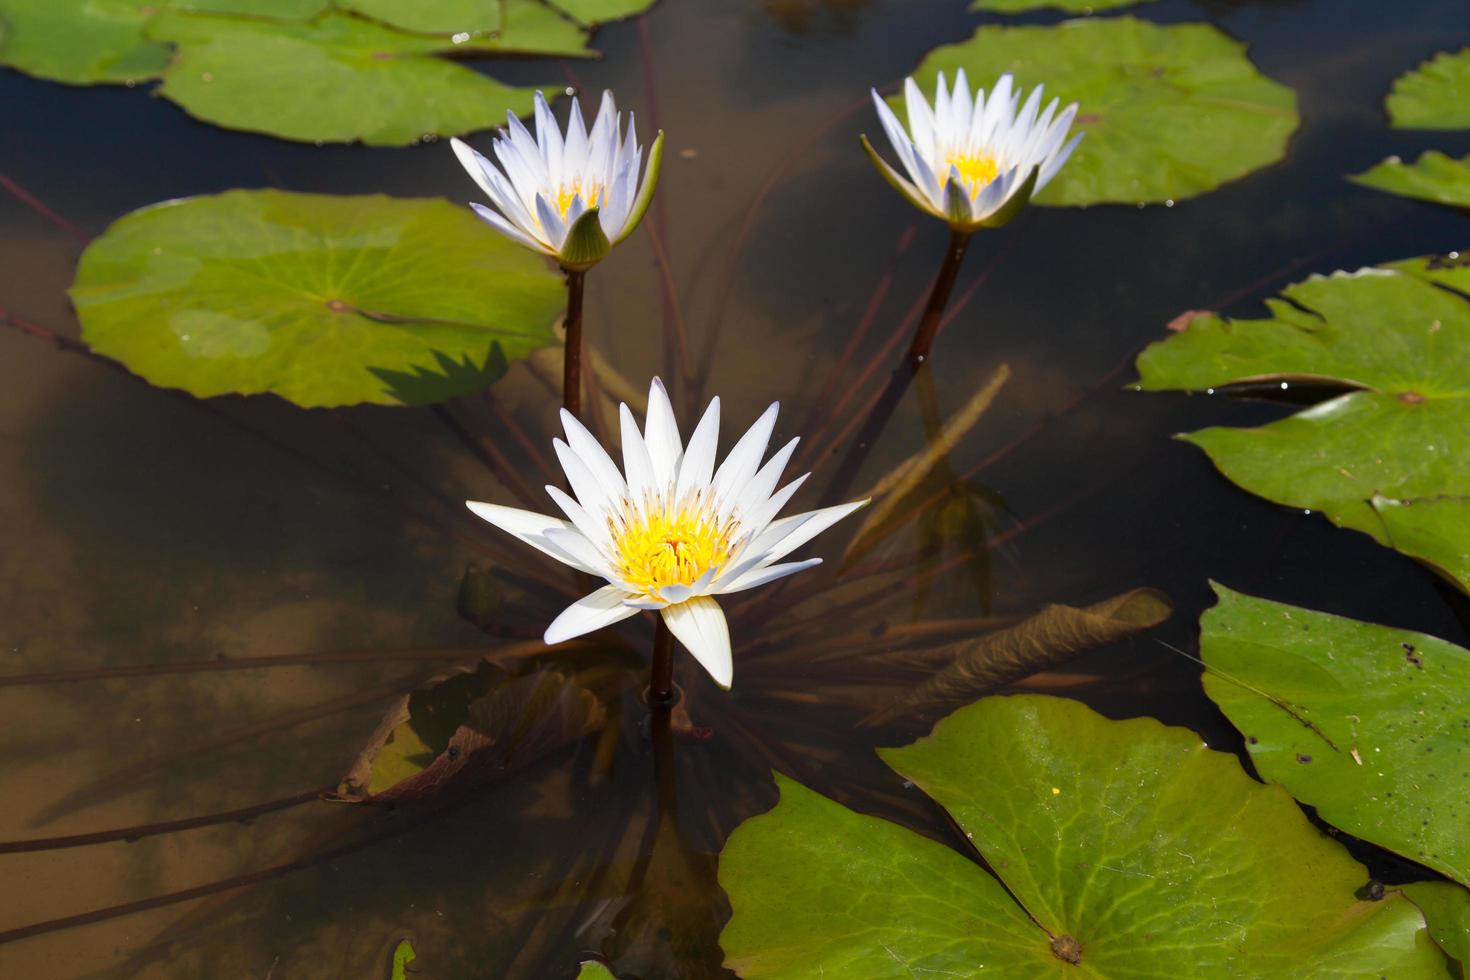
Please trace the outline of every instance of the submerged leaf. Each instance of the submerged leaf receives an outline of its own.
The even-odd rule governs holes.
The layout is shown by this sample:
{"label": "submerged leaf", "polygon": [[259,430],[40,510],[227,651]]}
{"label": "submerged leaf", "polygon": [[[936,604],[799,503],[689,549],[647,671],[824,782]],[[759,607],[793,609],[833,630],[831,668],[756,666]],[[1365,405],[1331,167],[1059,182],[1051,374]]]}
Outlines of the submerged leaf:
{"label": "submerged leaf", "polygon": [[1440,871],[1463,883],[1470,883],[1470,836],[1464,832],[1470,808],[1470,651],[1427,635],[1365,623],[1248,596],[1216,586],[1220,602],[1201,618],[1201,656],[1210,669],[1204,677],[1205,691],[1246,738],[1247,748],[1259,772],[1317,810],[1322,819],[1354,835]]}
{"label": "submerged leaf", "polygon": [[424,404],[480,390],[504,373],[506,362],[552,342],[551,323],[564,303],[560,279],[543,261],[491,231],[467,211],[440,200],[312,195],[266,191],[233,191],[149,207],[122,218],[86,249],[70,292],[88,344],[159,386],[181,388],[199,397],[271,392],[304,407],[356,404]]}
{"label": "submerged leaf", "polygon": [[1151,589],[1136,589],[1085,608],[1054,605],[1014,626],[980,637],[947,645],[934,659],[947,664],[919,687],[897,691],[893,701],[869,715],[863,722],[866,727],[884,724],[906,716],[954,706],[1041,671],[1047,670],[1092,649],[1106,645],[1162,623],[1173,611],[1166,595]]}
{"label": "submerged leaf", "polygon": [[778,775],[781,799],[776,809],[743,823],[731,836],[720,861],[720,881],[732,900],[733,915],[721,939],[728,965],[747,980],[822,976],[832,980],[874,980],[936,976],[1111,977],[1444,978],[1444,954],[1418,938],[1425,925],[1416,907],[1396,892],[1375,903],[1354,898],[1368,872],[1311,824],[1285,791],[1253,781],[1230,755],[1212,751],[1192,732],[1146,719],[1111,722],[1079,703],[1043,696],[989,698],[953,714],[912,746],[880,751],[887,763],[942,805],[1003,883],[960,853],[892,823],[857,814]]}
{"label": "submerged leaf", "polygon": [[1437,151],[1425,151],[1413,164],[1408,164],[1397,157],[1390,157],[1367,171],[1348,178],[1356,183],[1389,193],[1470,209],[1470,156],[1457,160]]}
{"label": "submerged leaf", "polygon": [[556,672],[542,671],[516,677],[486,660],[473,671],[461,669],[401,698],[389,710],[332,798],[344,802],[398,803],[432,798],[480,785],[566,745],[601,727],[607,715],[595,695]]}
{"label": "submerged leaf", "polygon": [[[1045,84],[1045,96],[1080,104],[1073,131],[1086,134],[1068,162],[1035,198],[1039,204],[1078,205],[1172,201],[1197,195],[1281,159],[1299,122],[1294,91],[1260,75],[1245,55],[1243,45],[1206,24],[1157,25],[1127,16],[1071,20],[1055,26],[981,27],[970,40],[932,50],[913,74],[925,91],[932,90],[939,71],[951,77],[962,67],[974,84],[988,88],[1002,73],[1012,72],[1023,89]],[[896,111],[903,113],[902,99],[892,99]]]}
{"label": "submerged leaf", "polygon": [[[1368,533],[1382,544],[1395,543],[1374,500],[1420,501],[1470,486],[1470,295],[1470,255],[1455,253],[1398,262],[1354,273],[1317,276],[1284,289],[1281,300],[1268,301],[1270,319],[1232,320],[1212,315],[1194,318],[1187,329],[1149,347],[1138,357],[1139,387],[1149,390],[1216,388],[1241,382],[1340,386],[1350,392],[1258,429],[1210,428],[1182,437],[1203,449],[1225,476],[1249,491],[1288,506],[1323,512],[1334,523]],[[1470,550],[1470,522],[1441,522],[1437,527],[1455,549]]]}
{"label": "submerged leaf", "polygon": [[408,966],[418,958],[410,939],[402,939],[394,948],[390,969],[390,980],[408,980]]}
{"label": "submerged leaf", "polygon": [[1423,129],[1470,129],[1470,47],[1453,53],[1443,52],[1395,80],[1392,91],[1385,101],[1392,125],[1398,128]]}

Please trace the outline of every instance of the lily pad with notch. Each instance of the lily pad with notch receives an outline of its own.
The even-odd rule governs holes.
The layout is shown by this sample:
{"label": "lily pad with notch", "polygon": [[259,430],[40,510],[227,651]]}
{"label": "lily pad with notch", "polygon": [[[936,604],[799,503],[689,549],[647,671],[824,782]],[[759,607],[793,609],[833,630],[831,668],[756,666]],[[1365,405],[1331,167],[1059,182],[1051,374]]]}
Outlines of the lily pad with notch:
{"label": "lily pad with notch", "polygon": [[1389,193],[1462,208],[1470,208],[1470,156],[1457,160],[1437,151],[1425,151],[1412,165],[1396,157],[1386,159],[1363,173],[1351,176],[1350,180],[1361,185]]}
{"label": "lily pad with notch", "polygon": [[[1316,276],[1286,288],[1279,299],[1267,300],[1268,319],[1231,319],[1209,314],[1194,317],[1185,329],[1149,346],[1138,358],[1139,388],[1150,390],[1202,390],[1242,384],[1306,384],[1340,389],[1345,392],[1286,418],[1255,428],[1212,427],[1180,437],[1204,450],[1221,472],[1239,486],[1283,505],[1321,512],[1337,525],[1359,530],[1392,547],[1397,539],[1376,500],[1406,503],[1435,500],[1470,485],[1470,252],[1405,260],[1351,273]],[[1435,526],[1445,549],[1463,554],[1470,549],[1470,512],[1445,510]],[[1439,562],[1416,546],[1405,548],[1469,592],[1470,582],[1452,562]]]}
{"label": "lily pad with notch", "polygon": [[999,880],[964,853],[887,821],[854,812],[778,774],[781,799],[776,808],[737,827],[721,856],[720,879],[734,910],[721,940],[728,966],[747,980],[824,976],[830,980],[904,978],[920,975],[1062,977],[1218,976],[1442,978],[1445,956],[1423,937],[1424,921],[1417,908],[1397,893],[1369,902],[1353,895],[1369,876],[1340,846],[1317,831],[1283,789],[1251,780],[1232,756],[1210,750],[1194,733],[1146,719],[1110,721],[1077,702],[1038,696],[987,698],[940,721],[932,734],[907,747],[879,751],[887,763],[940,804]]}
{"label": "lily pad with notch", "polygon": [[146,207],[119,220],[84,251],[71,292],[87,343],[158,386],[180,388],[197,396],[273,393],[304,407],[357,404],[425,404],[480,390],[502,373],[507,362],[553,342],[551,324],[565,303],[560,279],[544,262],[484,227],[473,215],[442,200],[299,194],[265,190],[233,191]]}
{"label": "lily pad with notch", "polygon": [[[939,71],[951,77],[963,67],[972,83],[987,87],[1003,73],[1011,72],[1025,90],[1044,83],[1046,97],[1080,105],[1073,131],[1086,134],[1067,163],[1035,199],[1038,204],[1079,205],[1175,201],[1203,193],[1284,158],[1288,139],[1299,125],[1294,91],[1261,75],[1245,55],[1244,46],[1208,24],[1156,25],[1130,16],[1070,20],[1054,26],[982,26],[968,41],[939,47],[925,57],[913,75],[922,88],[932,92]],[[902,98],[895,99],[894,110],[903,113]]]}
{"label": "lily pad with notch", "polygon": [[1247,748],[1259,772],[1317,810],[1323,821],[1441,872],[1462,883],[1470,883],[1470,837],[1463,832],[1470,818],[1470,651],[1431,636],[1353,620],[1257,598],[1215,586],[1220,601],[1201,620],[1201,656],[1209,669],[1203,680],[1206,693],[1246,737]]}

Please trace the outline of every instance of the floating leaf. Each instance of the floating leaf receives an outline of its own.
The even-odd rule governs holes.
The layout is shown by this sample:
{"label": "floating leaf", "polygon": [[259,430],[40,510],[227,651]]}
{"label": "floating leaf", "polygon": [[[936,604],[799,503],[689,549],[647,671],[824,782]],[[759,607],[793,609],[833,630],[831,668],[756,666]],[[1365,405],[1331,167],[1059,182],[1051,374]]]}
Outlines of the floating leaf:
{"label": "floating leaf", "polygon": [[1387,541],[1394,549],[1417,558],[1470,592],[1470,497],[1443,497],[1404,501],[1377,496],[1371,502],[1382,520]]}
{"label": "floating leaf", "polygon": [[0,0],[0,63],[41,78],[70,84],[131,83],[157,77],[168,65],[170,50],[167,45],[149,39],[142,33],[150,15],[141,11],[136,0]]}
{"label": "floating leaf", "polygon": [[1418,882],[1402,886],[1403,894],[1418,907],[1424,915],[1431,937],[1451,956],[1460,962],[1463,976],[1464,967],[1470,964],[1470,890],[1448,882],[1435,881],[1431,882]]}
{"label": "floating leaf", "polygon": [[577,980],[616,980],[615,975],[602,963],[595,961],[582,962],[578,975]]}
{"label": "floating leaf", "polygon": [[[1186,329],[1148,347],[1138,359],[1139,386],[1147,390],[1216,388],[1237,382],[1330,385],[1354,390],[1287,418],[1253,429],[1210,428],[1182,437],[1201,447],[1228,478],[1249,491],[1288,506],[1321,511],[1336,524],[1366,532],[1385,545],[1395,543],[1373,501],[1380,496],[1395,501],[1434,500],[1452,488],[1470,487],[1470,298],[1470,257],[1455,255],[1403,261],[1354,273],[1312,278],[1284,289],[1281,300],[1268,301],[1270,319],[1232,321],[1212,314],[1194,318]],[[1454,535],[1448,548],[1470,550],[1470,523],[1438,522],[1438,530]]]}
{"label": "floating leaf", "polygon": [[1460,207],[1470,208],[1470,156],[1457,160],[1432,150],[1424,153],[1412,164],[1407,164],[1397,157],[1390,157],[1367,171],[1349,178],[1355,182],[1384,192]]}
{"label": "floating leaf", "polygon": [[1145,718],[1113,723],[1074,701],[1028,696],[985,699],[940,721],[931,735],[905,748],[882,750],[883,759],[941,804],[1006,885],[954,850],[879,818],[859,815],[778,775],[781,799],[775,810],[747,821],[731,835],[721,859],[720,878],[734,909],[721,941],[729,966],[746,979],[821,976],[834,980],[940,976],[1243,977],[1444,977],[1444,955],[1418,938],[1425,925],[1416,907],[1395,892],[1376,902],[1354,899],[1368,872],[1313,826],[1284,791],[1252,781],[1232,756],[1212,751],[1193,733]]}
{"label": "floating leaf", "polygon": [[298,194],[269,190],[235,191],[148,207],[122,218],[85,250],[71,292],[88,344],[159,386],[181,388],[200,397],[271,392],[302,406],[426,403],[480,390],[502,373],[506,361],[552,342],[550,325],[564,302],[559,278],[541,260],[486,228],[473,215],[444,201]]}
{"label": "floating leaf", "polygon": [[159,91],[194,116],[219,125],[306,141],[345,142],[359,140],[370,145],[405,145],[431,134],[456,135],[503,124],[508,110],[520,115],[530,112],[534,89],[506,86],[466,66],[435,56],[454,47],[450,38],[407,35],[356,17],[333,13],[308,23],[279,23],[247,18],[208,17],[172,14],[157,17],[148,27],[149,36],[179,46]]}
{"label": "floating leaf", "polygon": [[587,24],[623,19],[643,12],[653,6],[655,0],[548,0],[549,3],[569,16]]}
{"label": "floating leaf", "polygon": [[1202,617],[1201,655],[1210,669],[1204,680],[1206,692],[1245,736],[1248,750],[1261,776],[1279,783],[1336,827],[1438,870],[1463,883],[1470,882],[1470,836],[1464,832],[1470,815],[1470,651],[1429,636],[1352,620],[1243,595],[1217,586],[1219,603]]}
{"label": "floating leaf", "polygon": [[1156,202],[1192,197],[1281,159],[1299,120],[1293,91],[1260,75],[1245,55],[1243,46],[1207,24],[1158,25],[1130,17],[1071,20],[1055,26],[981,27],[969,41],[937,48],[925,58],[914,74],[921,87],[932,91],[939,70],[951,77],[963,67],[973,83],[988,88],[1000,74],[1012,71],[1021,87],[1045,84],[1046,96],[1080,104],[1074,130],[1086,134],[1069,161],[1037,198],[1037,203],[1059,205]]}
{"label": "floating leaf", "polygon": [[336,5],[341,9],[354,11],[392,26],[411,31],[431,34],[486,33],[498,31],[502,26],[501,8],[508,0],[417,0],[408,4],[401,0],[337,0]]}
{"label": "floating leaf", "polygon": [[1152,0],[974,0],[969,9],[973,11],[981,11],[1006,14],[1013,14],[1048,8],[1059,9],[1072,14],[1088,15],[1096,12],[1134,5]]}
{"label": "floating leaf", "polygon": [[895,692],[892,700],[863,721],[866,726],[878,725],[909,715],[958,705],[1042,670],[1050,669],[1078,655],[1154,627],[1166,620],[1173,610],[1166,596],[1152,589],[1136,589],[1085,608],[1051,604],[1036,615],[1006,629],[946,646],[943,656],[935,652],[934,663],[948,663],[920,686]]}
{"label": "floating leaf", "polygon": [[395,803],[429,798],[486,782],[576,740],[605,723],[605,711],[595,696],[558,673],[543,671],[517,677],[486,661],[472,671],[460,669],[405,696],[391,707],[332,798],[344,802]]}
{"label": "floating leaf", "polygon": [[1392,91],[1385,101],[1392,126],[1399,128],[1446,130],[1470,128],[1470,47],[1454,53],[1443,52],[1395,80]]}

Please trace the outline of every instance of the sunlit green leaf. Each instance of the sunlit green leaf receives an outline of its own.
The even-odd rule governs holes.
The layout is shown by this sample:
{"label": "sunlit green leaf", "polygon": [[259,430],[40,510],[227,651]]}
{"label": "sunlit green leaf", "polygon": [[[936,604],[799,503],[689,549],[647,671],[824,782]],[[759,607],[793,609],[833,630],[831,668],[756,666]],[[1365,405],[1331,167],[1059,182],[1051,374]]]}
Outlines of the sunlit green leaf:
{"label": "sunlit green leaf", "polygon": [[1009,14],[1027,12],[1039,9],[1058,9],[1069,13],[1085,15],[1150,1],[1152,0],[974,0],[969,8],[973,11],[980,11]]}
{"label": "sunlit green leaf", "polygon": [[543,261],[492,232],[466,211],[444,201],[298,194],[268,191],[235,191],[148,207],[119,220],[84,252],[71,293],[88,344],[159,386],[180,388],[200,397],[271,392],[306,407],[361,403],[424,404],[482,389],[502,373],[506,362],[552,342],[551,324],[564,302],[560,279]]}
{"label": "sunlit green leaf", "polygon": [[390,980],[408,980],[408,966],[418,958],[410,939],[402,939],[394,948],[390,969]]}
{"label": "sunlit green leaf", "polygon": [[[1280,300],[1268,301],[1269,319],[1231,320],[1211,315],[1196,317],[1185,330],[1148,347],[1137,360],[1142,389],[1209,389],[1242,382],[1341,386],[1350,392],[1278,421],[1256,428],[1209,428],[1183,437],[1204,449],[1223,473],[1245,489],[1285,505],[1324,512],[1334,523],[1368,533],[1383,544],[1395,544],[1374,498],[1405,502],[1432,500],[1470,485],[1470,298],[1470,258],[1459,254],[1415,259],[1353,273],[1314,277],[1285,289]],[[1444,511],[1435,532],[1450,539],[1433,551],[1470,551],[1470,524]],[[1470,588],[1470,579],[1455,577],[1462,588]],[[1405,549],[1416,554],[1425,550],[1420,544]]]}
{"label": "sunlit green leaf", "polygon": [[169,14],[157,18],[149,25],[149,36],[179,46],[159,91],[194,116],[224,126],[308,141],[346,142],[355,140],[374,145],[407,145],[429,134],[456,135],[503,124],[507,110],[523,115],[531,109],[533,89],[508,87],[463,65],[435,56],[453,46],[449,39],[407,35],[356,17],[333,13],[309,23],[264,22],[251,18],[227,18]]}
{"label": "sunlit green leaf", "polygon": [[1206,692],[1244,735],[1254,763],[1263,777],[1278,783],[1336,827],[1470,883],[1470,837],[1465,831],[1470,813],[1470,651],[1426,635],[1365,623],[1243,595],[1217,586],[1220,602],[1202,617],[1201,655],[1210,669],[1204,680]]}
{"label": "sunlit green leaf", "polygon": [[595,961],[588,961],[581,964],[577,980],[616,980],[615,975],[602,963]]}
{"label": "sunlit green leaf", "polygon": [[1400,128],[1425,129],[1470,129],[1470,47],[1453,53],[1443,52],[1411,71],[1397,78],[1385,102],[1393,126]]}
{"label": "sunlit green leaf", "polygon": [[169,46],[146,38],[142,32],[149,18],[134,0],[0,0],[0,63],[42,78],[72,84],[136,82],[157,77],[169,63]]}
{"label": "sunlit green leaf", "polygon": [[956,712],[914,745],[880,752],[888,763],[941,804],[1009,890],[973,861],[950,848],[878,818],[859,815],[778,775],[782,799],[773,811],[749,820],[733,833],[721,858],[720,877],[734,911],[721,940],[728,965],[747,980],[793,977],[873,980],[922,976],[1087,977],[1438,978],[1445,975],[1444,955],[1423,939],[1424,921],[1414,905],[1393,892],[1377,903],[1354,898],[1369,876],[1342,848],[1316,830],[1286,793],[1250,779],[1232,756],[1211,751],[1194,733],[1146,719],[1112,722],[1074,701],[1030,696],[987,699]]}
{"label": "sunlit green leaf", "polygon": [[1211,26],[1200,24],[1156,25],[1130,17],[1071,20],[1055,26],[981,27],[970,40],[936,49],[925,58],[914,74],[921,87],[931,93],[939,70],[951,78],[962,67],[973,85],[989,88],[1000,74],[1011,71],[1026,90],[1043,83],[1047,95],[1080,104],[1074,131],[1086,134],[1070,160],[1036,199],[1037,203],[1059,205],[1158,202],[1195,196],[1283,158],[1289,137],[1299,124],[1293,91],[1260,75],[1244,54],[1244,46]]}
{"label": "sunlit green leaf", "polygon": [[1459,584],[1461,588],[1470,591],[1470,497],[1445,496],[1404,501],[1378,496],[1371,502],[1382,521],[1387,542],[1395,549],[1419,559]]}
{"label": "sunlit green leaf", "polygon": [[595,53],[587,50],[588,29],[542,0],[438,0],[409,4],[393,0],[339,0],[337,7],[353,10],[397,28],[449,39],[442,47],[460,53],[472,52],[590,57]]}
{"label": "sunlit green leaf", "polygon": [[1390,157],[1367,171],[1351,177],[1354,182],[1386,192],[1470,209],[1470,156],[1457,160],[1432,150],[1424,153],[1411,165],[1395,157]]}
{"label": "sunlit green leaf", "polygon": [[549,5],[586,24],[623,19],[644,12],[654,5],[655,0],[547,0]]}
{"label": "sunlit green leaf", "polygon": [[1436,881],[1432,882],[1418,882],[1402,886],[1402,891],[1424,914],[1431,936],[1446,952],[1460,962],[1462,969],[1470,963],[1470,890],[1449,882]]}

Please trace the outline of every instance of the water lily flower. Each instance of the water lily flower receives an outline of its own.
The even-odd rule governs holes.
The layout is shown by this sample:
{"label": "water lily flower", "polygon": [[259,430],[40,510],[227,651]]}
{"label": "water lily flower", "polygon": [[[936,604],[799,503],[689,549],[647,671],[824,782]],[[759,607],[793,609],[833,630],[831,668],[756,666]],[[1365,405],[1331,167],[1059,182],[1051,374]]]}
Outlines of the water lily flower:
{"label": "water lily flower", "polygon": [[714,398],[685,446],[682,442],[666,389],[656,377],[651,384],[646,423],[641,433],[626,403],[620,407],[623,466],[621,471],[587,429],[569,411],[560,413],[567,439],[552,443],[572,490],[571,495],[552,485],[545,488],[566,519],[488,503],[468,501],[469,508],[481,518],[567,565],[606,580],[608,584],[568,606],[545,630],[545,643],[559,643],[629,618],[642,610],[658,610],[668,628],[722,688],[729,689],[734,671],[726,618],[713,597],[754,588],[818,565],[820,557],[782,563],[784,557],[864,504],[863,500],[780,518],[776,516],[806,479],[805,474],[777,490],[777,484],[799,440],[794,438],[762,464],[780,404],[772,404],[715,468],[720,411],[719,397]]}
{"label": "water lily flower", "polygon": [[639,177],[644,148],[637,141],[635,120],[630,112],[626,136],[611,93],[605,91],[590,133],[586,128],[579,101],[574,98],[565,134],[561,131],[542,93],[535,93],[535,138],[512,112],[492,143],[499,167],[459,139],[450,141],[456,156],[494,205],[470,204],[483,220],[517,243],[555,258],[567,270],[586,270],[635,230],[650,204],[659,173],[663,136],[660,131],[650,150],[647,168]]}
{"label": "water lily flower", "polygon": [[940,71],[932,108],[911,77],[904,82],[908,130],[875,90],[871,93],[883,127],[908,176],[902,176],[877,153],[864,135],[863,147],[886,180],[917,207],[947,221],[955,231],[970,232],[982,226],[994,227],[1010,221],[1055,175],[1081,139],[1081,133],[1063,144],[1078,107],[1074,102],[1058,113],[1056,98],[1038,115],[1043,87],[1035,88],[1017,113],[1021,92],[1013,92],[1013,76],[1003,74],[988,95],[981,89],[972,96],[964,70],[958,70],[953,90],[948,90],[944,73]]}

